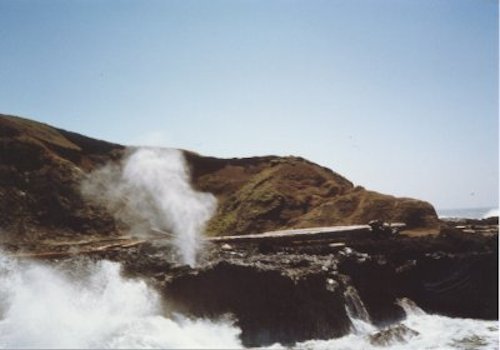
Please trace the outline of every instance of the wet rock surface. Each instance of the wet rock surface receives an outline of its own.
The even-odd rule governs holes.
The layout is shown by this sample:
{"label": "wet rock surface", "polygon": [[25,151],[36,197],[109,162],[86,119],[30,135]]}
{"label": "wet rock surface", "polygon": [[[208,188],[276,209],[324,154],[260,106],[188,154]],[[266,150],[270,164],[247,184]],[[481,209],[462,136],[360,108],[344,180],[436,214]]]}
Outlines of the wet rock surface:
{"label": "wet rock surface", "polygon": [[[99,257],[123,262],[127,274],[147,279],[165,296],[170,311],[198,317],[214,318],[233,317],[242,331],[241,337],[245,346],[267,346],[277,342],[288,345],[309,339],[326,339],[346,335],[353,327],[346,308],[352,301],[347,297],[353,287],[368,315],[363,318],[384,330],[373,337],[372,342],[397,342],[400,337],[405,339],[413,333],[395,326],[405,317],[405,312],[398,302],[399,298],[408,297],[427,312],[467,318],[498,319],[497,238],[492,236],[473,236],[460,232],[445,232],[441,235],[426,237],[398,237],[347,242],[345,246],[328,245],[323,242],[314,244],[261,247],[257,245],[224,246],[214,245],[208,247],[198,267],[178,266],[168,262],[170,251],[160,244],[144,243],[128,249],[119,248],[98,253]],[[363,311],[358,311],[357,317],[362,319]]]}
{"label": "wet rock surface", "polygon": [[403,324],[397,324],[389,327],[369,336],[369,340],[372,345],[383,347],[399,343],[405,343],[412,340],[410,339],[420,334],[416,331],[411,329]]}
{"label": "wet rock surface", "polygon": [[[267,346],[278,342],[286,346],[309,339],[327,339],[341,336],[350,332],[353,325],[347,312],[382,329],[396,325],[406,316],[398,300],[406,296],[427,312],[467,318],[498,319],[498,236],[473,235],[457,231],[444,230],[440,235],[421,237],[400,236],[347,241],[342,245],[325,242],[305,242],[298,244],[261,246],[257,244],[230,245],[226,244],[207,245],[196,269],[174,264],[175,252],[161,240],[128,240],[94,243],[93,249],[58,251],[56,255],[36,255],[30,257],[47,260],[57,264],[67,260],[81,259],[84,255],[87,259],[106,259],[120,262],[127,276],[146,280],[165,297],[166,312],[180,312],[188,316],[215,319],[231,317],[241,329],[241,338],[245,346]],[[378,334],[374,342],[398,341],[401,329],[397,329]],[[29,249],[18,247],[12,254],[21,254]]]}
{"label": "wet rock surface", "polygon": [[[301,273],[299,271],[289,274],[275,266],[271,267],[265,264],[250,264],[233,261],[220,261],[208,267],[177,277],[166,283],[163,290],[170,303],[174,303],[177,309],[184,313],[199,317],[215,317],[228,313],[234,315],[237,320],[237,324],[242,330],[241,339],[246,346],[255,346],[268,345],[278,342],[284,345],[309,339],[325,339],[341,336],[348,332],[350,322],[345,311],[341,289],[335,279],[325,271]],[[288,258],[291,264],[307,264],[307,260],[299,259],[294,261]]]}

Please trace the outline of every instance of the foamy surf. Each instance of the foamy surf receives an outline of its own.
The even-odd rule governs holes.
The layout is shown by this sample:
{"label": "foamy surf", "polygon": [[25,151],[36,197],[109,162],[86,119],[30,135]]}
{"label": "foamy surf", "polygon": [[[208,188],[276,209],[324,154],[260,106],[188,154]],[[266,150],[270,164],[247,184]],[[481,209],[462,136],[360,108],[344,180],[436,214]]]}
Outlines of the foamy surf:
{"label": "foamy surf", "polygon": [[[143,281],[135,279],[126,279],[120,275],[120,264],[108,261],[76,263],[57,267],[31,262],[22,262],[0,255],[0,348],[151,348],[200,349],[204,348],[233,349],[244,348],[239,338],[240,329],[227,320],[191,319],[179,314],[167,315],[160,296]],[[404,299],[399,302],[408,316],[400,323],[409,331],[394,339],[390,338],[381,346],[373,343],[373,336],[382,331],[371,324],[357,291],[353,289],[347,294],[351,303],[346,303],[353,325],[352,333],[341,338],[326,340],[310,340],[297,344],[291,348],[316,350],[329,349],[386,349],[390,350],[407,349],[498,349],[498,321],[489,321],[453,318],[427,314],[408,299]],[[282,349],[283,345],[275,344],[267,348]]]}
{"label": "foamy surf", "polygon": [[[427,314],[408,299],[403,299],[398,302],[405,311],[407,316],[405,320],[401,322],[402,329],[408,329],[407,333],[402,333],[400,337],[389,338],[386,344],[373,344],[373,336],[379,331],[372,325],[358,319],[353,320],[357,331],[341,338],[328,340],[311,340],[297,344],[293,349],[322,350],[384,349],[391,350],[420,350],[425,349],[446,350],[467,349],[474,350],[485,349],[492,350],[499,349],[499,322],[456,318]],[[274,348],[281,348],[277,343]],[[364,323],[363,327],[358,326]]]}
{"label": "foamy surf", "polygon": [[491,209],[487,212],[484,214],[482,218],[486,219],[487,218],[494,217],[498,217],[499,215],[499,210],[498,208],[495,208]]}
{"label": "foamy surf", "polygon": [[97,263],[86,263],[81,266],[73,266],[74,270],[70,271],[34,263],[23,263],[0,255],[0,348],[198,348],[243,348],[239,339],[240,330],[227,321],[213,321],[201,319],[192,320],[180,315],[164,316],[163,307],[159,295],[142,281],[123,278],[120,273],[120,264],[103,260]]}
{"label": "foamy surf", "polygon": [[490,217],[494,217],[499,215],[499,209],[497,208],[487,207],[489,208],[470,208],[448,209],[438,209],[438,215],[440,219],[448,220],[471,219],[485,219]]}

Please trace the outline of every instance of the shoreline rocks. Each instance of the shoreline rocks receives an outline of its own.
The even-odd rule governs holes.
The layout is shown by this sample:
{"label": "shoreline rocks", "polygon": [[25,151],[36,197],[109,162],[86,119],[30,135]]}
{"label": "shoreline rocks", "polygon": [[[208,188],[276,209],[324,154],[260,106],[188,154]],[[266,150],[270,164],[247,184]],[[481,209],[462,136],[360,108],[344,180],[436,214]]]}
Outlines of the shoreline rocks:
{"label": "shoreline rocks", "polygon": [[[220,318],[231,314],[242,331],[241,338],[245,346],[267,346],[277,342],[288,346],[309,339],[327,339],[342,336],[350,332],[352,325],[345,306],[353,301],[347,299],[350,290],[356,290],[358,303],[367,311],[367,317],[376,327],[385,328],[396,324],[405,318],[405,312],[399,301],[403,298],[409,298],[425,311],[455,317],[498,320],[498,295],[497,236],[472,236],[461,232],[447,233],[436,236],[410,238],[402,236],[386,239],[378,239],[346,242],[345,247],[331,247],[326,244],[269,247],[264,251],[252,244],[233,247],[212,246],[203,263],[195,269],[161,265],[162,259],[156,257],[157,269],[153,261],[146,267],[138,268],[132,259],[125,258],[118,253],[107,257],[124,263],[133,276],[150,276],[154,284],[165,297],[172,311],[197,317]],[[383,334],[381,338],[390,338],[397,342],[398,334]],[[143,264],[145,254],[141,253],[134,257]],[[150,247],[151,254],[158,248]]]}
{"label": "shoreline rocks", "polygon": [[[425,311],[455,317],[487,319],[498,319],[498,235],[472,235],[456,230],[444,231],[440,234],[420,237],[394,236],[386,238],[370,238],[347,240],[341,245],[317,241],[294,245],[271,244],[264,249],[257,244],[222,245],[208,244],[198,267],[180,266],[172,263],[171,250],[160,241],[125,242],[106,242],[92,250],[74,255],[44,255],[32,257],[58,264],[85,256],[93,260],[106,259],[122,263],[125,276],[144,279],[165,297],[166,313],[179,312],[190,317],[217,319],[230,317],[241,330],[241,339],[245,346],[268,346],[277,342],[288,346],[309,339],[330,339],[348,334],[353,327],[347,311],[349,305],[354,305],[354,313],[381,329],[397,324],[406,316],[400,298],[409,298]],[[400,331],[379,334],[381,341],[398,341]]]}

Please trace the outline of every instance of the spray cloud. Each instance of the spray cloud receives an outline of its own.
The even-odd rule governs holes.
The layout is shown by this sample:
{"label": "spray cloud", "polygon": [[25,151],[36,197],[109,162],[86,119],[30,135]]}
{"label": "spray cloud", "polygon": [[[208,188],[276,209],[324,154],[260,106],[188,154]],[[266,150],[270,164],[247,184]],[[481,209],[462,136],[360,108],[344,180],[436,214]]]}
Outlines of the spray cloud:
{"label": "spray cloud", "polygon": [[181,151],[173,149],[157,148],[139,148],[129,154],[118,164],[109,164],[89,174],[82,184],[82,191],[85,196],[97,202],[107,208],[119,221],[127,226],[132,234],[138,235],[155,230],[171,233],[173,246],[177,249],[181,262],[193,266],[202,243],[201,236],[207,222],[213,214],[216,208],[216,199],[212,194],[195,191],[190,184],[190,178],[184,157]]}
{"label": "spray cloud", "polygon": [[172,313],[165,314],[165,308],[160,295],[143,281],[136,279],[127,279],[121,276],[121,264],[103,260],[96,262],[85,260],[72,260],[59,265],[44,265],[38,262],[19,261],[7,256],[0,251],[0,348],[43,349],[55,348],[66,349],[139,349],[180,349],[220,348],[235,349],[243,347],[239,339],[240,329],[233,325],[233,321],[229,319],[212,320],[200,319],[190,319],[180,314]]}

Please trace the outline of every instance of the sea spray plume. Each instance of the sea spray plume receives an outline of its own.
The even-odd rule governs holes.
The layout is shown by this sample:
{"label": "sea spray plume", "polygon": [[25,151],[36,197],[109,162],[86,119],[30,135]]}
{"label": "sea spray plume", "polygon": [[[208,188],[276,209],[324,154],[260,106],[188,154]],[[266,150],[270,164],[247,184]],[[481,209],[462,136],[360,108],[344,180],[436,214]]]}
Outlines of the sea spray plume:
{"label": "sea spray plume", "polygon": [[197,254],[202,243],[201,235],[207,222],[213,214],[216,208],[216,199],[212,194],[195,191],[190,184],[190,178],[184,157],[181,151],[173,149],[153,148],[140,148],[133,151],[123,159],[120,164],[109,164],[89,174],[82,184],[82,191],[85,196],[103,205],[122,223],[126,225],[132,234],[137,235],[148,232],[153,229],[173,233],[172,242],[180,257],[182,263],[195,266]]}
{"label": "sea spray plume", "polygon": [[[143,199],[151,205],[151,209],[157,214],[155,223],[159,228],[171,231],[174,235],[174,245],[178,247],[184,262],[192,266],[195,264],[197,251],[200,244],[200,237],[206,223],[214,213],[216,206],[216,200],[211,194],[198,192],[191,187],[189,176],[183,155],[180,151],[171,149],[139,149],[128,158],[123,170],[123,178],[136,192],[143,195]],[[142,205],[136,200],[136,206],[139,211]]]}

